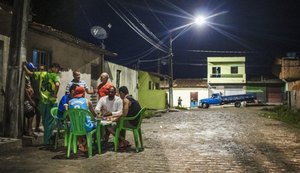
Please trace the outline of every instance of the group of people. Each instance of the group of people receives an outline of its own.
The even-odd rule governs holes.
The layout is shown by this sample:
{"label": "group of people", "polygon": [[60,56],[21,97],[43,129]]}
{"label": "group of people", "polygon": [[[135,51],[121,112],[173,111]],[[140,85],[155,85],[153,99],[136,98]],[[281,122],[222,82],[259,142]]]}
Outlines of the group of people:
{"label": "group of people", "polygon": [[[54,121],[50,113],[51,108],[58,106],[58,117],[62,118],[65,111],[69,109],[84,109],[90,111],[93,116],[98,117],[112,121],[117,122],[121,116],[135,116],[141,109],[140,103],[130,95],[127,87],[123,86],[117,89],[113,85],[109,80],[109,75],[105,72],[101,73],[100,78],[100,83],[97,88],[97,90],[88,87],[85,81],[80,80],[80,71],[77,70],[73,71],[73,75],[74,79],[69,83],[67,85],[65,95],[60,100],[58,105],[57,93],[60,85],[60,81],[58,73],[61,67],[55,62],[48,71],[42,70],[35,71],[35,67],[30,69],[33,65],[28,65],[28,63],[23,63],[23,69],[30,78],[26,83],[25,92],[25,101],[35,109],[28,114],[24,109],[25,115],[28,119],[28,125],[25,131],[27,135],[33,135],[32,125],[33,117],[34,115],[38,116],[39,113],[42,117],[42,124],[44,128],[44,144],[50,144],[50,140],[52,135],[53,121]],[[85,93],[90,94],[98,94],[98,102],[95,108],[93,106],[91,101],[85,98]],[[106,135],[102,137],[104,142],[108,142],[110,134],[115,134],[115,126],[107,126]],[[91,117],[87,116],[85,124],[87,132],[96,128],[95,123],[91,121]],[[120,147],[125,148],[130,145],[128,141],[125,140],[125,132],[121,132],[120,136]],[[82,151],[86,151],[86,145],[85,138],[81,137],[79,140],[79,149]],[[128,126],[136,126],[138,122],[134,120],[129,122]],[[39,128],[39,122],[36,122],[36,126],[35,131],[41,131]],[[30,87],[30,84],[36,82],[36,89]]]}

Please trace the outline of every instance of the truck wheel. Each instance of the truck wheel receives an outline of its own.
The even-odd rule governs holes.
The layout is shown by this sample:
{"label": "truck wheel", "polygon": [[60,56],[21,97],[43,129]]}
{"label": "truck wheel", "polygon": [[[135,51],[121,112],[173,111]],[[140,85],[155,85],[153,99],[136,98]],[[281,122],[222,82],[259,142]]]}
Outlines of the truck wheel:
{"label": "truck wheel", "polygon": [[241,107],[241,102],[235,102],[234,106],[235,104],[235,107]]}
{"label": "truck wheel", "polygon": [[206,103],[202,103],[202,108],[208,108],[209,106],[210,105]]}

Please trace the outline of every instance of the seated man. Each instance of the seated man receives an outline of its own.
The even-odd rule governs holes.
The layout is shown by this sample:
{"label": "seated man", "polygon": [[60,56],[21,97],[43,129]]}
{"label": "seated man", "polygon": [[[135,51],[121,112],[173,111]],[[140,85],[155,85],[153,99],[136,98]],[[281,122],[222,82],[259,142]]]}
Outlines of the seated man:
{"label": "seated man", "polygon": [[[93,108],[92,102],[85,98],[84,99],[85,90],[83,87],[79,86],[77,88],[76,86],[74,93],[72,97],[74,97],[68,102],[69,104],[68,109],[80,109],[89,110],[95,118],[96,116],[96,114]],[[86,116],[86,121],[85,123],[86,131],[91,131],[96,128],[96,125],[91,121],[91,117],[90,116]],[[79,150],[84,151],[82,152],[87,151],[87,145],[85,137],[80,137],[79,139],[78,137],[79,145]]]}
{"label": "seated man", "polygon": [[[119,92],[120,96],[123,101],[123,116],[129,116],[127,117],[135,116],[141,109],[141,107],[138,101],[136,100],[130,95],[129,94],[128,88],[125,86],[123,86],[119,88]],[[121,131],[120,136],[120,148],[125,148],[131,145],[125,139],[125,132],[123,131]],[[138,117],[134,120],[132,120],[128,122],[129,123],[124,125],[128,127],[134,126],[134,127],[138,125],[139,119],[139,117]]]}
{"label": "seated man", "polygon": [[58,106],[58,112],[57,117],[59,118],[63,118],[63,115],[65,111],[65,105],[68,104],[69,100],[73,99],[72,98],[73,93],[74,95],[75,88],[79,86],[80,85],[74,84],[69,88],[69,92],[64,95],[61,99]]}
{"label": "seated man", "polygon": [[[106,96],[101,97],[97,104],[95,108],[95,112],[101,114],[101,117],[111,120],[115,120],[119,118],[123,113],[123,103],[120,97],[116,96],[116,89],[113,85],[109,88],[108,95]],[[106,134],[105,141],[107,142],[109,138],[110,133],[114,132],[113,131],[110,126],[109,128],[106,130]]]}

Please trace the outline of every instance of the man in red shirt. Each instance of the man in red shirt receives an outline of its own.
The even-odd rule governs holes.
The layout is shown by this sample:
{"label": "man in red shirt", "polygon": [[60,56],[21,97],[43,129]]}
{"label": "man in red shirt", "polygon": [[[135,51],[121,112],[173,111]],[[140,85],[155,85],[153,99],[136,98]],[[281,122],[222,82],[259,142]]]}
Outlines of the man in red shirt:
{"label": "man in red shirt", "polygon": [[108,73],[104,72],[102,74],[101,72],[100,79],[101,83],[98,86],[98,93],[99,99],[104,96],[108,95],[109,87],[110,89],[113,85],[112,83],[108,82],[109,77]]}

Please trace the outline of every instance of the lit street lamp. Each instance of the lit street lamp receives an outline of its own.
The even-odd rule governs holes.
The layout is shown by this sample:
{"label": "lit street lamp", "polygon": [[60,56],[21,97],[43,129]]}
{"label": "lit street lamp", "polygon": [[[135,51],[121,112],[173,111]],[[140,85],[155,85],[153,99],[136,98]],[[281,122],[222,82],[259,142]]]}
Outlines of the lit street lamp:
{"label": "lit street lamp", "polygon": [[[174,105],[173,104],[173,55],[173,41],[179,36],[176,36],[173,40],[171,33],[169,33],[169,77],[170,75],[169,84],[169,106],[171,109]],[[203,16],[199,16],[195,18],[193,23],[191,24],[195,24],[199,26],[200,26],[204,25],[207,21],[206,20],[207,18]]]}

